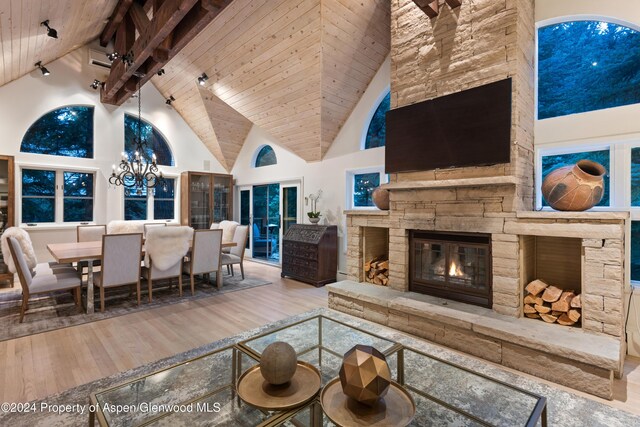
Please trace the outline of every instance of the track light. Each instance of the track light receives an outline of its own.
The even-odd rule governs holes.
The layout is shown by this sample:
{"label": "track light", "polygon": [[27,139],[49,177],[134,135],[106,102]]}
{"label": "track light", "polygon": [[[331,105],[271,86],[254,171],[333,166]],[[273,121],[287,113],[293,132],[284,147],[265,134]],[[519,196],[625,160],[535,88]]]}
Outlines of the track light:
{"label": "track light", "polygon": [[47,76],[50,75],[50,71],[41,64],[41,61],[37,61],[39,62],[35,63],[35,66],[39,68],[42,73],[43,76]]}
{"label": "track light", "polygon": [[97,90],[99,87],[104,86],[105,83],[99,80],[95,79],[94,80],[90,85],[90,88]]}
{"label": "track light", "polygon": [[170,106],[175,99],[171,94],[169,97],[169,98],[166,99],[165,104]]}
{"label": "track light", "polygon": [[47,35],[52,38],[58,38],[57,33],[57,31],[49,26],[49,20],[46,20],[40,23],[41,26],[45,26],[47,29]]}
{"label": "track light", "polygon": [[119,54],[116,52],[112,52],[114,53],[107,53],[106,55],[109,61],[113,62],[115,60],[119,58]]}
{"label": "track light", "polygon": [[157,75],[160,76],[164,75],[165,73],[165,72],[164,68],[161,68],[161,69],[157,71]]}
{"label": "track light", "polygon": [[204,86],[206,81],[208,80],[208,78],[207,74],[203,72],[201,76],[197,78],[198,84],[202,86]]}
{"label": "track light", "polygon": [[128,66],[131,66],[133,62],[133,52],[131,52],[121,56],[122,61]]}

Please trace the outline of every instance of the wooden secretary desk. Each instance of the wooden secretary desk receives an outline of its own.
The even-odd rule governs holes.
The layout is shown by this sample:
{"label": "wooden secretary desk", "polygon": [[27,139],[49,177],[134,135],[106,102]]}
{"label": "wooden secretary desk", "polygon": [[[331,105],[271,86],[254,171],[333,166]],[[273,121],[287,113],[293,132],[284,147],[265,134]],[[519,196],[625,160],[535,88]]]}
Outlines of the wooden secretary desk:
{"label": "wooden secretary desk", "polygon": [[223,220],[231,220],[233,215],[233,175],[188,171],[181,174],[181,224],[190,226],[196,229],[209,229],[212,222],[219,222]]}

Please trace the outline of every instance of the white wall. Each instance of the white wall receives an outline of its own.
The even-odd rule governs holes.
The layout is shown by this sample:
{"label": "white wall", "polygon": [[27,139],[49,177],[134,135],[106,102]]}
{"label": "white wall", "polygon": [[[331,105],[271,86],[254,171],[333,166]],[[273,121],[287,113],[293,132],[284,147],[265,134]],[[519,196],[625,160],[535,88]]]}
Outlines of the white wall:
{"label": "white wall", "polygon": [[[339,243],[339,271],[346,271],[345,217],[343,213],[346,203],[346,175],[348,170],[384,166],[384,148],[360,150],[363,135],[378,104],[390,86],[390,61],[388,57],[375,76],[338,135],[322,161],[309,164],[301,158],[280,146],[277,140],[256,125],[252,128],[238,157],[232,172],[236,180],[236,186],[265,183],[271,183],[299,179],[302,183],[302,196],[307,196],[321,189],[323,193],[318,203],[318,209],[323,214],[321,223],[338,225]],[[252,163],[256,150],[265,144],[271,145],[276,153],[278,164],[266,167],[253,168]],[[303,219],[308,223],[306,213],[310,210],[309,206],[303,206]]]}
{"label": "white wall", "polygon": [[[614,160],[612,173],[617,175],[629,173],[628,160],[628,145],[640,143],[640,104],[631,105],[537,121],[535,125],[535,144],[537,149],[561,147],[573,145],[595,145],[613,142],[619,144],[614,150]],[[561,20],[565,17],[577,17],[601,19],[630,26],[640,31],[640,3],[635,0],[611,0],[607,1],[593,0],[536,0],[536,21],[538,26],[544,26]],[[640,291],[634,294],[629,307],[629,320],[627,326],[628,350],[631,355],[640,356]],[[618,188],[617,200],[628,199],[629,188],[625,185]],[[629,280],[629,262],[627,262],[627,285]],[[628,301],[631,287],[626,286]],[[632,211],[632,217],[638,219],[638,213]]]}
{"label": "white wall", "polygon": [[[46,65],[52,74],[45,77],[37,70],[0,88],[0,127],[3,131],[0,147],[0,153],[16,156],[16,184],[18,195],[20,186],[20,165],[83,168],[97,170],[94,214],[96,223],[106,223],[111,220],[123,218],[123,203],[122,188],[108,188],[107,179],[111,172],[111,166],[118,161],[124,146],[124,112],[137,115],[137,99],[132,99],[119,107],[101,104],[99,98],[99,92],[88,88],[93,79],[106,80],[106,72],[88,65],[88,48],[82,47],[55,61]],[[85,159],[24,153],[20,153],[21,141],[29,126],[44,114],[56,108],[71,104],[94,105],[94,159]],[[151,123],[165,136],[173,152],[175,167],[162,167],[163,173],[176,175],[185,170],[204,170],[203,161],[210,161],[212,171],[224,173],[224,169],[182,119],[176,111],[166,106],[163,97],[151,83],[142,88],[142,117]],[[70,241],[75,241],[75,226],[50,227],[39,225],[37,230],[29,229],[40,261],[50,259],[45,247],[46,243]],[[16,222],[20,220],[20,197],[16,197],[17,213]]]}

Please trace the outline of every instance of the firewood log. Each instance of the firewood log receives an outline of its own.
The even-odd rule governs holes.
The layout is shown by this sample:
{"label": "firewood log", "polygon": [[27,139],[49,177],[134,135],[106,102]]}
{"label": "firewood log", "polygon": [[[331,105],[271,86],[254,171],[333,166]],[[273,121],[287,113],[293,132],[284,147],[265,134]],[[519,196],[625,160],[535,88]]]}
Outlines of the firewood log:
{"label": "firewood log", "polygon": [[548,323],[552,323],[556,322],[557,318],[557,316],[554,316],[550,314],[543,314],[541,313],[540,315],[543,320]]}
{"label": "firewood log", "polygon": [[528,294],[524,299],[524,303],[528,304],[537,305],[535,304],[542,305],[543,305],[544,302],[540,296],[535,296],[531,294]]}
{"label": "firewood log", "polygon": [[525,313],[525,316],[529,318],[539,319],[540,317],[541,316],[537,313]]}
{"label": "firewood log", "polygon": [[580,319],[581,315],[579,309],[570,309],[568,313],[567,314],[569,318],[570,319],[574,322],[576,322]]}
{"label": "firewood log", "polygon": [[544,282],[541,280],[535,280],[531,282],[525,287],[526,291],[535,296],[539,294],[549,286],[549,285]]}
{"label": "firewood log", "polygon": [[570,305],[570,307],[573,308],[581,308],[581,295],[577,295],[571,300]]}
{"label": "firewood log", "polygon": [[537,313],[536,309],[532,306],[528,304],[525,304],[523,309],[525,314],[533,314]]}
{"label": "firewood log", "polygon": [[378,285],[382,285],[382,281],[376,276],[374,279],[373,283],[377,284]]}
{"label": "firewood log", "polygon": [[385,286],[389,285],[388,284],[389,279],[385,277],[386,278],[382,279],[382,284]]}
{"label": "firewood log", "polygon": [[552,315],[558,317],[562,315],[563,314],[565,313],[561,311],[553,311],[552,309],[551,314]]}
{"label": "firewood log", "polygon": [[563,292],[558,300],[552,303],[552,310],[556,311],[565,312],[565,313],[569,311],[571,301],[575,296],[572,290]]}
{"label": "firewood log", "polygon": [[545,314],[549,313],[551,310],[550,306],[548,305],[540,305],[536,304],[534,307],[537,312]]}
{"label": "firewood log", "polygon": [[366,262],[364,265],[364,268],[365,272],[369,272],[371,268],[371,264],[370,262]]}
{"label": "firewood log", "polygon": [[384,260],[379,263],[378,267],[385,270],[389,268],[389,262],[388,260]]}
{"label": "firewood log", "polygon": [[566,326],[571,326],[575,324],[575,321],[571,320],[567,314],[568,313],[564,313],[560,316],[559,316],[557,320],[558,324]]}
{"label": "firewood log", "polygon": [[554,286],[550,286],[545,289],[543,294],[542,295],[542,299],[547,302],[554,302],[558,300],[562,294],[563,290]]}

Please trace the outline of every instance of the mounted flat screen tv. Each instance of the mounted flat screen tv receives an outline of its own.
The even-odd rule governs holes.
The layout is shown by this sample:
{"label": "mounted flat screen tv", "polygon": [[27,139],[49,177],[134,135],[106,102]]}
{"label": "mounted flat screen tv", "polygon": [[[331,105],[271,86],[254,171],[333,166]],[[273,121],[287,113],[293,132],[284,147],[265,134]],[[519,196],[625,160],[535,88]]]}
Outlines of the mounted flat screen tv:
{"label": "mounted flat screen tv", "polygon": [[501,81],[396,109],[390,110],[386,116],[386,148],[385,152],[387,173],[421,171],[443,168],[489,165],[510,162],[512,83],[510,78]]}

